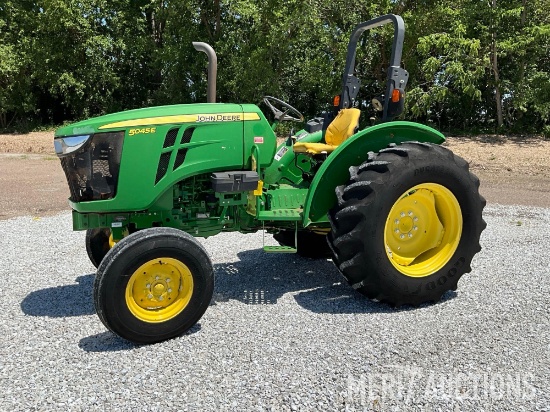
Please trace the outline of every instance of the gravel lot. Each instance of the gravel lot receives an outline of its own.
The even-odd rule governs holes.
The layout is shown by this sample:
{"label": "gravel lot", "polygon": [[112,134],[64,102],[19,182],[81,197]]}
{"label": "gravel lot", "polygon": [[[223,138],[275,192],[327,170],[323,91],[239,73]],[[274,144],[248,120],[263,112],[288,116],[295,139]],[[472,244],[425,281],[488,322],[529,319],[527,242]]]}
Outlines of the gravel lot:
{"label": "gravel lot", "polygon": [[492,205],[484,210],[488,226],[482,237],[483,251],[474,259],[472,273],[462,278],[457,292],[448,293],[440,304],[398,310],[364,299],[343,282],[330,261],[311,261],[292,255],[273,255],[260,252],[262,235],[223,234],[203,241],[215,264],[216,281],[214,301],[198,325],[181,338],[150,346],[136,347],[107,332],[95,314],[91,297],[94,269],[86,257],[83,232],[72,232],[69,213],[38,219],[23,217],[0,221],[1,278],[5,284],[0,305],[3,314],[0,341],[0,410],[198,410],[361,410],[511,410],[550,410],[550,323],[549,319],[550,269],[550,209]]}

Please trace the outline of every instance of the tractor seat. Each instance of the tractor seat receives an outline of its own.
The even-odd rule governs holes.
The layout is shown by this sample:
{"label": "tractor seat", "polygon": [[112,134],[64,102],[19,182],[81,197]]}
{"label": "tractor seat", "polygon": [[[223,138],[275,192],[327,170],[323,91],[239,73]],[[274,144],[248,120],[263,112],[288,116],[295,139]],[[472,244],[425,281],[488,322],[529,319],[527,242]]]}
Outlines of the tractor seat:
{"label": "tractor seat", "polygon": [[334,119],[329,125],[325,133],[325,143],[306,143],[298,142],[293,145],[294,153],[306,153],[312,155],[320,154],[324,152],[329,153],[333,151],[342,143],[347,139],[354,134],[356,127],[358,126],[360,114],[360,110],[355,108],[341,109]]}

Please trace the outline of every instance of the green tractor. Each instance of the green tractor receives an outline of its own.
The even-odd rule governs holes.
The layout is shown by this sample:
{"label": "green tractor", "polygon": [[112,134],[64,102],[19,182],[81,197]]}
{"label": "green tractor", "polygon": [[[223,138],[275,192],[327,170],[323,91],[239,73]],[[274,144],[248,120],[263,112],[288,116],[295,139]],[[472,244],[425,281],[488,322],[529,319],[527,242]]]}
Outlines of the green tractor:
{"label": "green tractor", "polygon": [[[195,48],[209,55],[209,80],[208,103],[145,108],[102,116],[61,128],[55,133],[54,144],[68,181],[74,230],[86,230],[86,248],[91,261],[98,269],[92,293],[97,314],[106,327],[123,338],[138,343],[153,343],[178,336],[193,326],[202,316],[211,300],[214,284],[213,266],[206,250],[194,237],[207,237],[234,230],[245,234],[262,230],[272,233],[281,246],[263,246],[266,252],[293,253],[312,258],[330,258],[354,289],[370,298],[396,306],[438,301],[445,292],[456,289],[459,278],[471,270],[472,257],[481,250],[479,238],[486,225],[481,216],[485,201],[479,194],[479,180],[469,172],[468,163],[441,145],[445,136],[430,127],[410,122],[392,120],[402,112],[408,74],[400,65],[404,33],[403,19],[395,15],[386,15],[358,25],[351,35],[341,93],[335,100],[335,115],[315,118],[277,147],[274,125],[287,120],[304,121],[302,114],[288,103],[267,95],[264,110],[271,111],[276,123],[270,124],[257,104],[214,104],[216,59],[212,48],[204,43],[195,43]],[[357,99],[360,83],[354,74],[357,43],[363,32],[390,23],[394,25],[394,40],[384,96],[372,101],[382,114],[375,125],[358,130],[360,112]]]}

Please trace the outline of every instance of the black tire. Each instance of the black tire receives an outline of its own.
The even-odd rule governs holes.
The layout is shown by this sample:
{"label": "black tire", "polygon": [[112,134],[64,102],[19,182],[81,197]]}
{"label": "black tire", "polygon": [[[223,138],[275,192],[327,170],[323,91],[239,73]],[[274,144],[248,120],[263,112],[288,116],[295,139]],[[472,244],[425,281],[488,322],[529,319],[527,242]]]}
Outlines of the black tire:
{"label": "black tire", "polygon": [[109,240],[110,234],[110,230],[105,228],[96,228],[92,229],[87,229],[86,234],[85,243],[88,256],[92,264],[97,268],[98,268],[101,262],[110,249]]}
{"label": "black tire", "polygon": [[[134,233],[118,242],[107,254],[98,269],[94,285],[94,305],[99,318],[107,328],[123,338],[138,344],[146,344],[158,342],[178,336],[192,327],[202,317],[212,298],[214,282],[212,263],[204,247],[189,234],[172,228],[150,228]],[[169,287],[176,284],[178,289]]]}
{"label": "black tire", "polygon": [[[316,233],[308,231],[299,231],[297,235],[297,254],[303,257],[313,259],[320,259],[332,257],[332,252],[328,245],[326,235]],[[295,247],[295,232],[291,230],[283,230],[273,235],[274,238],[280,245],[285,246]]]}
{"label": "black tire", "polygon": [[[336,187],[337,204],[329,213],[332,230],[328,237],[336,265],[352,286],[367,297],[398,306],[407,304],[418,305],[425,302],[438,301],[447,290],[456,290],[458,280],[463,274],[471,271],[470,263],[475,254],[481,250],[479,241],[481,233],[486,226],[481,214],[486,201],[479,193],[479,179],[469,172],[468,163],[444,147],[432,144],[410,142],[399,145],[392,145],[376,154],[370,153],[367,161],[357,167],[350,168],[350,179],[346,185]],[[401,256],[401,246],[413,245],[412,262]],[[410,206],[406,206],[400,211],[402,203]],[[422,203],[428,206],[421,210]],[[417,225],[418,215],[422,217]]]}

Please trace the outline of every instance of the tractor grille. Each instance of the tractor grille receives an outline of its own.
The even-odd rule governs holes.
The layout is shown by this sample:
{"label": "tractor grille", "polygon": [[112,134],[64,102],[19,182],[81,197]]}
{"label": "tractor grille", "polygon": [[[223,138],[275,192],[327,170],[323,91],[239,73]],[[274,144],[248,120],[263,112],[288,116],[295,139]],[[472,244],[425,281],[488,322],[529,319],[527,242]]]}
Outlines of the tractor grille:
{"label": "tractor grille", "polygon": [[106,133],[95,134],[90,141],[77,151],[61,158],[61,163],[67,179],[71,195],[71,201],[76,202],[111,199],[115,197],[117,187],[124,134],[124,132]]}

